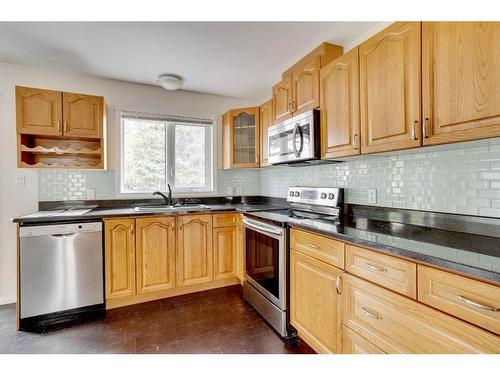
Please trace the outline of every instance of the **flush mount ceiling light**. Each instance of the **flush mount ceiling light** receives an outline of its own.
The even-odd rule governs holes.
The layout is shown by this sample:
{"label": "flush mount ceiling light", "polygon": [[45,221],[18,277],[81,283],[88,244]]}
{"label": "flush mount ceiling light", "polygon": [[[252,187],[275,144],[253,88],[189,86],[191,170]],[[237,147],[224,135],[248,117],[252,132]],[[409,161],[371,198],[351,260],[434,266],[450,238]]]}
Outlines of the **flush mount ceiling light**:
{"label": "flush mount ceiling light", "polygon": [[177,90],[183,85],[184,79],[182,76],[175,74],[163,74],[158,77],[158,83],[164,88],[168,90]]}

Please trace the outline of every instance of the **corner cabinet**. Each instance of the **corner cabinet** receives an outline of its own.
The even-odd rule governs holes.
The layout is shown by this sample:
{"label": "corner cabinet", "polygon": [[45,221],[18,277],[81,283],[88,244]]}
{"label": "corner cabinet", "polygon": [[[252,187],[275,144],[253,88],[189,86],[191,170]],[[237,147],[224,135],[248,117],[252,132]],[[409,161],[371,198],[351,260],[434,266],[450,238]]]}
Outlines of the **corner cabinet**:
{"label": "corner cabinet", "polygon": [[424,133],[424,146],[500,136],[500,22],[422,22],[422,70]]}
{"label": "corner cabinet", "polygon": [[234,168],[250,168],[259,167],[260,150],[259,111],[259,107],[252,107],[248,108],[234,109],[227,112],[223,115],[222,131],[223,143],[223,165],[225,169]]}
{"label": "corner cabinet", "polygon": [[320,87],[321,129],[321,159],[350,156],[360,154],[360,128],[359,105],[359,80],[358,57],[358,49],[357,47],[330,63],[321,69]]}
{"label": "corner cabinet", "polygon": [[178,286],[184,286],[207,282],[213,280],[213,265],[212,242],[212,215],[187,215],[178,217],[177,242],[177,254]]}
{"label": "corner cabinet", "polygon": [[361,135],[361,153],[370,153],[418,147],[421,145],[421,113],[420,109],[421,101],[421,52],[421,24],[417,22],[396,22],[363,43],[359,47]]}
{"label": "corner cabinet", "polygon": [[123,297],[133,296],[136,292],[135,265],[135,238],[134,233],[135,219],[119,218],[121,219],[113,219],[105,220],[105,271],[106,293],[106,300]]}

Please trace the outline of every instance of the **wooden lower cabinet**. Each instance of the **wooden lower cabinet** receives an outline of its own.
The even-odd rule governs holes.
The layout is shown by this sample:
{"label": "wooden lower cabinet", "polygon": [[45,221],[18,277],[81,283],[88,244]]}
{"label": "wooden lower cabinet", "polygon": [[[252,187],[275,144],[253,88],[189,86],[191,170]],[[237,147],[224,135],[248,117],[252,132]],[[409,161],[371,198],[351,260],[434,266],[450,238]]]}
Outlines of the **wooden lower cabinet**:
{"label": "wooden lower cabinet", "polygon": [[135,240],[134,231],[135,219],[121,218],[119,219],[113,219],[105,220],[105,268],[106,300],[111,299],[132,296],[136,293],[135,264]]}
{"label": "wooden lower cabinet", "polygon": [[178,222],[177,237],[177,259],[178,285],[183,286],[207,282],[213,280],[213,265],[212,242],[212,215],[186,215],[177,217]]}
{"label": "wooden lower cabinet", "polygon": [[342,354],[386,354],[382,350],[367,340],[344,325],[342,328]]}
{"label": "wooden lower cabinet", "polygon": [[291,278],[290,284],[291,292],[291,323],[297,330],[300,337],[318,353],[341,353],[341,347],[341,296],[336,289],[344,271],[292,249],[290,266]]}
{"label": "wooden lower cabinet", "polygon": [[426,353],[430,354],[451,353],[500,353],[500,337],[467,323],[440,312],[422,304],[347,274],[345,278],[343,301],[343,322],[350,329],[387,353]]}
{"label": "wooden lower cabinet", "polygon": [[175,216],[166,217],[140,218],[136,220],[136,253],[137,275],[137,294],[141,294],[174,288],[176,286],[175,243]]}
{"label": "wooden lower cabinet", "polygon": [[237,227],[222,227],[213,229],[213,240],[214,262],[214,279],[218,280],[235,277],[235,251],[237,243]]}

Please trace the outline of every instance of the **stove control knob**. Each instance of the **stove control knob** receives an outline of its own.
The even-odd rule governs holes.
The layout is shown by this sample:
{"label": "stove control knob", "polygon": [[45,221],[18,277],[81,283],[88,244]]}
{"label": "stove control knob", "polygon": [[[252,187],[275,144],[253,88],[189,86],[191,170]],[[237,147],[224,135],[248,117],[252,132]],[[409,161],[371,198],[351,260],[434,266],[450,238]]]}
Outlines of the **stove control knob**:
{"label": "stove control knob", "polygon": [[326,193],[321,193],[321,197],[320,195],[321,199],[326,199],[327,195]]}
{"label": "stove control knob", "polygon": [[328,195],[328,199],[333,200],[334,198],[334,194],[333,193],[329,193]]}
{"label": "stove control knob", "polygon": [[300,196],[300,192],[296,191],[294,194],[295,197],[299,197]]}
{"label": "stove control knob", "polygon": [[290,191],[289,194],[290,197],[293,197],[294,196],[294,192],[292,191]]}

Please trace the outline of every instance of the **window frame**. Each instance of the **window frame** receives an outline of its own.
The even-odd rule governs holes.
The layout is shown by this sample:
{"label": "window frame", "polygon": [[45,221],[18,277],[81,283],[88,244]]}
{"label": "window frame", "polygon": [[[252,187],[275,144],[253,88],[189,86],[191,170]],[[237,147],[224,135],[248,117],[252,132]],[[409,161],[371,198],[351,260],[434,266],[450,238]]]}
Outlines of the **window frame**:
{"label": "window frame", "polygon": [[117,155],[118,161],[116,177],[115,192],[116,196],[124,198],[157,198],[152,196],[153,191],[124,191],[123,186],[124,166],[125,162],[124,151],[124,122],[123,113],[134,113],[140,115],[150,116],[159,120],[164,116],[166,125],[166,183],[170,183],[174,198],[204,197],[217,195],[216,180],[216,159],[215,155],[217,148],[215,135],[216,127],[216,122],[214,117],[199,118],[199,120],[210,121],[212,124],[199,124],[186,122],[186,125],[193,126],[199,126],[207,129],[205,132],[205,169],[207,173],[205,175],[205,188],[197,189],[180,188],[175,185],[175,130],[176,126],[182,126],[181,123],[177,124],[169,125],[168,117],[184,117],[197,119],[191,116],[165,114],[140,111],[121,108],[115,108],[115,114],[118,133]]}

